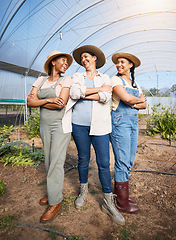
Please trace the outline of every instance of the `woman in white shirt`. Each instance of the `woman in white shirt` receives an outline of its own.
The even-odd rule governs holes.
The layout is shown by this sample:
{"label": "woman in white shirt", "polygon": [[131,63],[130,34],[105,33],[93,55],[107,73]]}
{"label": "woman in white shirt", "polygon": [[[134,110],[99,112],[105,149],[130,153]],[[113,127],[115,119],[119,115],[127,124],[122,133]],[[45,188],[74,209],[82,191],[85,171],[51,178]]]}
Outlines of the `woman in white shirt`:
{"label": "woman in white shirt", "polygon": [[109,101],[111,98],[111,92],[112,88],[110,82],[110,80],[108,76],[97,71],[97,68],[102,67],[105,63],[105,57],[102,51],[94,45],[85,45],[73,51],[73,56],[76,62],[84,67],[86,71],[83,73],[76,72],[73,76],[73,84],[70,91],[71,100],[66,111],[69,111],[69,107],[72,106],[72,133],[78,152],[78,166],[80,185],[80,193],[75,202],[76,208],[81,209],[85,204],[88,192],[88,171],[90,158],[91,142],[95,150],[97,166],[98,164],[99,177],[104,195],[104,202],[102,206],[102,211],[106,213],[117,223],[122,225],[126,222],[123,217],[119,212],[115,206],[111,185],[111,178],[109,164],[110,166],[109,147],[109,135],[111,131],[111,127],[110,106]]}

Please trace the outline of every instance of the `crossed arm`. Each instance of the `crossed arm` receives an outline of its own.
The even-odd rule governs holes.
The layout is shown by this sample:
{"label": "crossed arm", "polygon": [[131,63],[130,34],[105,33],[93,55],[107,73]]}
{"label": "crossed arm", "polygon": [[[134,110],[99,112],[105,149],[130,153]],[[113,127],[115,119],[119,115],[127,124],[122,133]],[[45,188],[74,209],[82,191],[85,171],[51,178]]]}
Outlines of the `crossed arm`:
{"label": "crossed arm", "polygon": [[28,94],[27,102],[27,106],[30,107],[39,107],[41,106],[50,109],[62,109],[66,104],[68,100],[69,96],[70,88],[64,87],[61,91],[59,97],[50,98],[44,99],[39,99],[37,95],[38,89],[37,87],[33,87],[29,95]]}
{"label": "crossed arm", "polygon": [[135,107],[137,109],[145,109],[147,106],[146,102],[146,98],[144,94],[142,92],[139,97],[136,97],[131,94],[127,93],[127,91],[123,88],[124,87],[120,85],[116,85],[113,89],[114,92],[123,102],[132,107]]}

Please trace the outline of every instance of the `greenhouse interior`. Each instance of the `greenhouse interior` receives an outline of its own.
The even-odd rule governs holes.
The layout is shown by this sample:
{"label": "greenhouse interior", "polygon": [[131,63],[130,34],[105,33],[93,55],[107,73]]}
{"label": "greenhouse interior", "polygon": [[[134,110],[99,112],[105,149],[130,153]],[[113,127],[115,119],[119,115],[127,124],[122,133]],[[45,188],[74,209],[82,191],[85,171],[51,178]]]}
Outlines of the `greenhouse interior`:
{"label": "greenhouse interior", "polygon": [[[49,0],[7,0],[1,1],[0,18],[0,80],[1,84],[0,93],[0,105],[16,104],[22,106],[27,114],[26,100],[34,82],[40,75],[45,75],[43,65],[49,53],[55,50],[67,53],[72,54],[73,50],[83,45],[94,45],[100,48],[104,52],[106,59],[106,64],[101,68],[101,72],[107,74],[110,78],[116,74],[116,69],[111,59],[112,55],[116,52],[129,52],[137,56],[141,61],[141,66],[135,70],[136,79],[142,88],[146,91],[149,98],[150,107],[157,102],[166,103],[175,107],[176,59],[176,0],[151,0],[147,1],[143,0],[122,1],[118,0]],[[67,71],[67,75],[71,76],[78,71],[83,71],[83,68],[74,61],[71,66]],[[149,109],[144,112],[149,112]]]}

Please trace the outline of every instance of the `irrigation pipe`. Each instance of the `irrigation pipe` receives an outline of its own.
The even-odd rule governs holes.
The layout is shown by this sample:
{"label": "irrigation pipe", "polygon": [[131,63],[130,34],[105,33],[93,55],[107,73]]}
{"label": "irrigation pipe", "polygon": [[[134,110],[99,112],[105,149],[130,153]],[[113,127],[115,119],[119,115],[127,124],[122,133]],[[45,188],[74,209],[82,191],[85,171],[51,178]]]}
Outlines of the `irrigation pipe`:
{"label": "irrigation pipe", "polygon": [[[154,173],[162,174],[171,175],[176,175],[176,173],[172,173],[160,171],[148,170],[133,170],[130,172],[139,172]],[[77,168],[79,166],[75,166],[69,163],[69,162],[65,162],[68,164],[72,166],[72,167],[66,170],[65,173],[70,170],[74,168]],[[95,158],[95,154],[90,160],[91,161]],[[93,185],[97,187],[99,186]],[[173,167],[175,164],[172,166]]]}
{"label": "irrigation pipe", "polygon": [[38,229],[43,230],[45,231],[54,233],[63,237],[66,239],[70,239],[68,238],[70,237],[60,232],[50,229],[42,227],[32,225],[19,223],[15,223],[18,225],[29,227]]}
{"label": "irrigation pipe", "polygon": [[176,173],[172,173],[159,171],[147,170],[133,170],[130,172],[140,172],[153,173],[163,174],[172,175],[176,175]]}

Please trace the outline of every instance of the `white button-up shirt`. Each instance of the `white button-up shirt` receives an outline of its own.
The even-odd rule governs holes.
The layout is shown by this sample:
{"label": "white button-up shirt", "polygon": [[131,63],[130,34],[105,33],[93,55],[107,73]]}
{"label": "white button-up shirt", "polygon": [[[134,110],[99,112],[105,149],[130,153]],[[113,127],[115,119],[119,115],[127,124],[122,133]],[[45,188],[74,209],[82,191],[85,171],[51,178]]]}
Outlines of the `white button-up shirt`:
{"label": "white button-up shirt", "polygon": [[[92,119],[90,129],[90,135],[103,135],[107,134],[111,132],[111,123],[110,106],[111,92],[98,92],[100,99],[99,101],[93,101],[92,115]],[[85,96],[86,88],[84,85],[84,80],[87,76],[86,77],[86,72],[82,73],[77,72],[73,75],[72,80],[73,80],[73,84],[70,90],[70,97],[67,104],[65,112],[65,114],[62,121],[63,129],[64,133],[71,132],[72,130],[72,126],[71,122],[72,116],[72,109],[74,105],[80,98],[84,98]],[[96,87],[100,87],[104,84],[109,85],[111,85],[111,82],[109,76],[105,74],[98,72],[94,79],[93,79],[95,88]]]}

